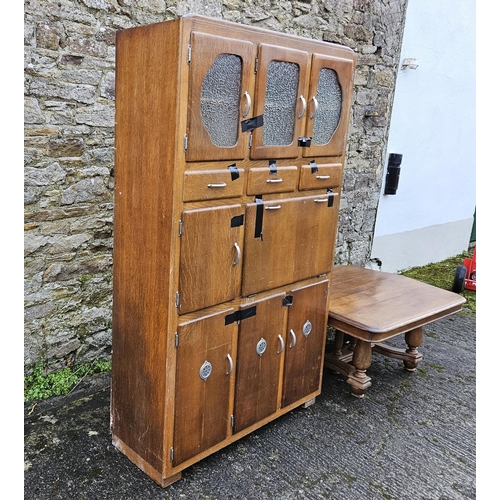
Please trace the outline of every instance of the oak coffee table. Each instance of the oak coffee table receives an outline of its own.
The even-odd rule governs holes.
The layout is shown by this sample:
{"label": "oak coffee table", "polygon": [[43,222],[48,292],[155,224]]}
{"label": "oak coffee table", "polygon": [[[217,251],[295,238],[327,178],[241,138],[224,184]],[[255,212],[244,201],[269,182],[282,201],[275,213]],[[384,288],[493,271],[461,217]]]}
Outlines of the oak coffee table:
{"label": "oak coffee table", "polygon": [[[353,396],[360,398],[364,397],[366,389],[371,386],[371,379],[366,373],[372,362],[372,350],[386,356],[402,360],[406,371],[414,371],[422,359],[422,354],[417,351],[423,340],[423,326],[436,320],[460,311],[466,299],[458,294],[400,275],[351,266],[334,266],[331,283],[328,324],[336,330],[333,352],[325,353],[324,366],[346,377]],[[383,343],[386,339],[405,333],[406,350],[389,346]],[[346,335],[350,337],[350,342],[346,344]]]}

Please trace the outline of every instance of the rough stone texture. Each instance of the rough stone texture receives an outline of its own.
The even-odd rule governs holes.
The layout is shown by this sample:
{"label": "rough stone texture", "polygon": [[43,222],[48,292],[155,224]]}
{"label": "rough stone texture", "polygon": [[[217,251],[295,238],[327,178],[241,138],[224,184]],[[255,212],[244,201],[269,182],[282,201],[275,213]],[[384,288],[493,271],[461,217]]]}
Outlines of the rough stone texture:
{"label": "rough stone texture", "polygon": [[364,266],[369,259],[380,187],[407,0],[244,1],[238,0],[25,0],[25,196],[26,220],[25,266],[26,272],[25,367],[28,372],[36,362],[46,361],[50,371],[74,362],[109,357],[111,334],[113,197],[114,97],[115,32],[119,29],[172,19],[187,13],[197,13],[349,46],[358,53],[347,160],[341,205],[336,262]]}
{"label": "rough stone texture", "polygon": [[[402,362],[375,353],[368,373],[373,379],[364,399],[353,398],[343,377],[325,369],[322,393],[311,407],[296,409],[183,471],[181,479],[163,490],[112,445],[109,426],[109,373],[84,379],[71,395],[25,405],[25,449],[24,500],[127,500],[131,499],[178,500],[332,500],[470,500],[476,497],[476,350],[475,317],[457,314],[428,325],[420,351],[425,356],[414,373],[403,371]],[[489,467],[492,474],[481,474],[480,481],[484,493],[477,498],[494,498],[495,484],[494,460]],[[399,336],[390,342],[402,348],[404,341]]]}

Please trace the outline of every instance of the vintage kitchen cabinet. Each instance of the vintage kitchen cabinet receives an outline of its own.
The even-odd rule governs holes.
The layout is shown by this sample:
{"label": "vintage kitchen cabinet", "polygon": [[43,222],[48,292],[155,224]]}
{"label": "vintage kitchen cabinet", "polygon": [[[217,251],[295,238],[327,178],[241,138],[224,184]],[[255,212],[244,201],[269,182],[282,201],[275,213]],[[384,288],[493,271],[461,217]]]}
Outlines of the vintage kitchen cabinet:
{"label": "vintage kitchen cabinet", "polygon": [[313,403],[321,388],[330,276],[332,269],[355,64],[354,53],[346,47],[191,14],[176,20],[122,30],[117,35],[116,80],[116,139],[111,427],[113,444],[162,487],[179,479],[183,469],[298,406]]}

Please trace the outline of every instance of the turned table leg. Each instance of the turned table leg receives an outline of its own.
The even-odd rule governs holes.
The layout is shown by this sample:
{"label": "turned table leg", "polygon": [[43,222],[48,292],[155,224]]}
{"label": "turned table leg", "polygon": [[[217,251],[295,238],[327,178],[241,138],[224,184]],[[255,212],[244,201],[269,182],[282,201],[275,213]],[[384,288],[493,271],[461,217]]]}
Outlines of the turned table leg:
{"label": "turned table leg", "polygon": [[372,350],[371,343],[357,339],[353,355],[352,362],[355,369],[348,377],[347,381],[351,386],[351,394],[356,397],[360,398],[364,397],[365,390],[371,386],[371,378],[366,375],[366,370],[370,367],[372,359]]}
{"label": "turned table leg", "polygon": [[423,329],[424,328],[420,327],[406,332],[405,336],[405,340],[408,347],[406,351],[407,356],[403,360],[405,370],[410,371],[414,371],[422,359],[422,354],[418,352],[417,348],[422,344],[423,338]]}

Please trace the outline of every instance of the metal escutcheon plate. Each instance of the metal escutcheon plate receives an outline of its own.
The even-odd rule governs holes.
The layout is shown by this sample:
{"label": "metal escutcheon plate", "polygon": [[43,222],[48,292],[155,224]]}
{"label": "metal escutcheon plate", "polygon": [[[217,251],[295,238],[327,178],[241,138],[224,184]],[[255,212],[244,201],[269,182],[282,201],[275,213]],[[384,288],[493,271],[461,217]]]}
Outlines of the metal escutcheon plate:
{"label": "metal escutcheon plate", "polygon": [[306,337],[311,333],[312,329],[312,323],[308,320],[304,323],[303,328],[303,333]]}
{"label": "metal escutcheon plate", "polygon": [[210,362],[206,361],[205,361],[201,367],[200,370],[199,375],[200,373],[200,378],[204,381],[206,381],[212,372],[212,366]]}
{"label": "metal escutcheon plate", "polygon": [[265,351],[267,347],[267,343],[265,339],[263,338],[261,338],[258,342],[256,347],[256,351],[259,356],[262,356]]}

